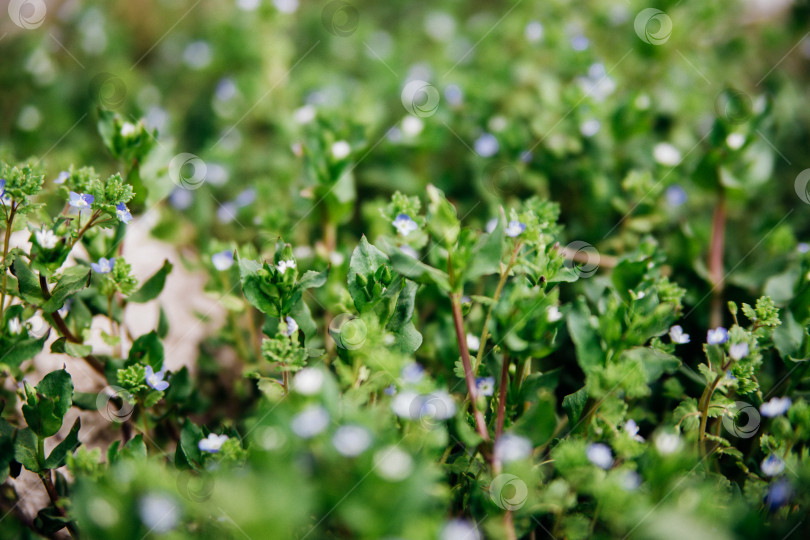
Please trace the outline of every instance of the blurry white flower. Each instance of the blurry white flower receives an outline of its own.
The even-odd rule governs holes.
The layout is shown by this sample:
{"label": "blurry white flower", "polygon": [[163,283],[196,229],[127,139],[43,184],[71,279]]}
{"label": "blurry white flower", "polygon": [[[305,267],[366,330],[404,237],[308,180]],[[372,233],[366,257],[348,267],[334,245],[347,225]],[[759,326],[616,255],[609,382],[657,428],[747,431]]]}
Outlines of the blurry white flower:
{"label": "blurry white flower", "polygon": [[749,355],[749,347],[747,343],[740,343],[729,346],[729,355],[732,359],[736,360],[740,360],[745,357]]}
{"label": "blurry white flower", "polygon": [[35,237],[39,246],[45,249],[51,249],[55,248],[57,244],[59,239],[57,235],[51,230],[43,228],[35,232]]}
{"label": "blurry white flower", "polygon": [[608,469],[612,467],[614,461],[610,447],[601,443],[593,443],[588,446],[586,450],[586,455],[589,461],[590,461],[595,465],[603,469]]}
{"label": "blurry white flower", "polygon": [[159,494],[148,494],[140,498],[138,505],[139,513],[141,520],[151,533],[159,534],[168,532],[175,528],[179,522],[180,512],[179,506],[176,500],[168,496]]}
{"label": "blurry white flower", "polygon": [[682,444],[680,436],[675,433],[663,432],[656,435],[654,440],[655,446],[658,452],[663,455],[668,455],[677,452],[680,448]]}
{"label": "blurry white flower", "polygon": [[306,367],[299,371],[294,377],[292,387],[298,393],[304,395],[314,395],[321,391],[325,377],[323,371],[319,369]]}
{"label": "blurry white flower", "polygon": [[340,454],[347,457],[353,457],[359,455],[368,448],[371,443],[371,436],[367,429],[361,426],[351,425],[338,427],[332,439],[333,445]]}
{"label": "blurry white flower", "polygon": [[218,453],[222,446],[229,438],[227,435],[218,435],[214,433],[210,433],[207,438],[203,439],[198,442],[198,446],[201,451],[212,453]]}
{"label": "blurry white flower", "polygon": [[375,472],[383,479],[393,482],[397,482],[403,480],[409,476],[413,469],[413,459],[408,453],[394,446],[389,446],[376,452],[374,456]]}
{"label": "blurry white flower", "polygon": [[468,521],[460,519],[454,519],[449,521],[442,527],[440,535],[440,540],[481,540],[481,534],[474,525]]}
{"label": "blurry white flower", "polygon": [[529,21],[524,30],[524,34],[526,39],[531,43],[535,43],[539,41],[543,38],[544,30],[543,25],[538,21]]}
{"label": "blurry white flower", "polygon": [[343,140],[335,142],[332,146],[331,149],[332,156],[336,159],[340,160],[348,157],[351,152],[351,145],[346,141]]}
{"label": "blurry white flower", "polygon": [[666,166],[675,166],[679,164],[681,160],[681,153],[676,147],[671,144],[663,142],[656,145],[653,150],[653,156],[655,161],[660,164]]}
{"label": "blurry white flower", "polygon": [[478,351],[480,347],[480,338],[472,334],[467,333],[466,337],[466,341],[469,351]]}
{"label": "blurry white flower", "polygon": [[494,446],[494,456],[497,461],[503,463],[508,463],[514,461],[526,459],[532,454],[533,448],[531,441],[527,438],[521,436],[508,433],[504,433],[496,442]]}
{"label": "blurry white flower", "polygon": [[480,156],[486,158],[491,157],[497,153],[499,149],[499,143],[496,137],[489,133],[483,133],[474,143],[474,148],[476,153]]}
{"label": "blurry white flower", "polygon": [[785,462],[781,459],[775,455],[771,454],[761,462],[761,469],[764,475],[772,477],[776,476],[782,473],[785,468]]}
{"label": "blurry white flower", "polygon": [[767,402],[762,404],[760,407],[760,412],[767,417],[774,417],[779,416],[785,413],[790,409],[792,402],[790,398],[786,397],[774,397]]}
{"label": "blurry white flower", "polygon": [[314,437],[320,433],[328,426],[329,420],[329,414],[323,407],[315,405],[306,409],[294,416],[291,422],[291,430],[298,436],[305,439]]}
{"label": "blurry white flower", "polygon": [[560,320],[563,316],[558,307],[556,306],[550,306],[546,311],[546,317],[549,322],[555,322]]}
{"label": "blurry white flower", "polygon": [[677,344],[685,344],[690,342],[690,338],[689,334],[684,333],[682,327],[679,325],[675,325],[670,328],[669,335],[672,343]]}

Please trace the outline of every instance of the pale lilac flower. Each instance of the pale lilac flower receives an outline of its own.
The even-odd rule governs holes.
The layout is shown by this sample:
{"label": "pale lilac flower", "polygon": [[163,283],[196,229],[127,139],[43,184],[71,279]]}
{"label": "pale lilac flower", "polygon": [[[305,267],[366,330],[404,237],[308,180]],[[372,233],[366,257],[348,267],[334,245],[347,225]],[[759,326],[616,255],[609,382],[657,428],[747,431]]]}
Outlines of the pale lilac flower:
{"label": "pale lilac flower", "polygon": [[348,457],[354,457],[365,451],[371,445],[371,436],[368,430],[362,426],[352,425],[338,427],[332,439],[332,442],[336,450],[342,455]]}
{"label": "pale lilac flower", "polygon": [[403,380],[407,383],[413,384],[417,383],[423,379],[424,375],[424,368],[416,362],[410,362],[402,368],[401,372],[401,376]]}
{"label": "pale lilac flower", "polygon": [[418,229],[418,224],[407,214],[402,213],[398,215],[392,222],[392,224],[396,229],[399,234],[403,236],[408,236],[412,232]]}
{"label": "pale lilac flower", "polygon": [[418,417],[422,418],[426,417],[438,420],[446,420],[453,417],[456,412],[456,404],[450,394],[443,390],[439,390],[421,397],[421,405]]}
{"label": "pale lilac flower", "polygon": [[161,391],[165,391],[169,386],[169,382],[164,380],[165,374],[165,370],[161,370],[157,372],[154,371],[151,365],[147,365],[145,369],[145,378],[147,385],[156,390]]}
{"label": "pale lilac flower", "polygon": [[35,237],[38,245],[44,249],[51,249],[55,248],[59,240],[58,236],[51,230],[49,230],[42,228],[41,230],[35,231]]}
{"label": "pale lilac flower", "polygon": [[740,360],[745,357],[749,355],[749,347],[747,343],[740,343],[729,346],[729,355],[732,359],[736,360]]}
{"label": "pale lilac flower", "polygon": [[410,390],[406,390],[396,394],[391,403],[391,409],[398,417],[414,420],[419,418],[423,400],[422,396],[415,392]]}
{"label": "pale lilac flower", "polygon": [[516,237],[523,233],[526,229],[526,225],[522,222],[515,220],[511,220],[508,224],[505,230],[506,235],[510,237]]}
{"label": "pale lilac flower", "polygon": [[479,350],[480,346],[480,338],[472,334],[467,334],[466,339],[467,346],[469,350],[475,352]]}
{"label": "pale lilac flower", "polygon": [[788,503],[793,495],[793,488],[790,482],[785,478],[783,478],[770,485],[769,489],[765,497],[765,505],[772,511],[773,511]]}
{"label": "pale lilac flower", "polygon": [[771,454],[761,462],[761,469],[764,475],[772,477],[776,476],[782,473],[785,468],[785,462],[776,455]]}
{"label": "pale lilac flower", "polygon": [[476,526],[468,521],[460,519],[454,519],[449,521],[442,527],[440,535],[440,540],[481,540],[481,535]]}
{"label": "pale lilac flower", "polygon": [[233,251],[229,250],[224,250],[224,251],[213,254],[211,258],[213,266],[219,271],[223,271],[229,269],[233,265],[234,261],[234,256]]}
{"label": "pale lilac flower", "polygon": [[382,478],[389,481],[394,482],[402,481],[410,475],[413,469],[413,459],[408,453],[395,446],[388,446],[376,452],[374,456],[374,471]]}
{"label": "pale lilac flower", "polygon": [[586,450],[586,456],[590,462],[599,467],[606,470],[611,468],[614,462],[613,456],[610,447],[602,443],[593,443],[588,446]]}
{"label": "pale lilac flower", "polygon": [[221,436],[214,433],[210,433],[207,438],[203,439],[198,442],[198,448],[202,451],[212,453],[218,453],[223,445],[229,438],[229,436],[222,434]]}
{"label": "pale lilac flower", "polygon": [[299,371],[294,377],[292,387],[298,393],[304,395],[314,395],[321,391],[325,377],[323,371],[319,369],[306,367]]}
{"label": "pale lilac flower", "polygon": [[685,344],[690,342],[690,338],[689,334],[684,333],[682,327],[679,325],[675,325],[670,328],[669,336],[673,344]]}
{"label": "pale lilac flower", "polygon": [[277,264],[277,268],[280,273],[285,273],[288,269],[292,268],[296,268],[296,262],[292,258],[288,260],[282,260]]}
{"label": "pale lilac flower", "polygon": [[489,133],[483,133],[474,143],[475,152],[480,156],[486,158],[494,156],[499,151],[499,143],[496,137]]}
{"label": "pale lilac flower", "polygon": [[149,494],[142,497],[139,501],[138,506],[140,518],[143,524],[149,529],[150,533],[160,534],[168,532],[172,530],[177,526],[180,516],[180,511],[179,506],[176,500],[168,496],[160,494]]}
{"label": "pale lilac flower", "polygon": [[779,416],[785,413],[790,409],[792,402],[790,398],[786,397],[774,397],[767,402],[762,404],[760,407],[760,412],[767,417],[774,417]]}
{"label": "pale lilac flower", "polygon": [[116,207],[116,213],[118,218],[121,222],[126,223],[130,222],[133,218],[130,212],[124,203],[119,203]]}
{"label": "pale lilac flower", "polygon": [[632,418],[624,424],[624,430],[635,440],[639,442],[643,442],[646,440],[638,434],[639,428],[636,422]]}
{"label": "pale lilac flower", "polygon": [[56,184],[64,184],[70,176],[70,173],[66,171],[62,171],[53,182]]}
{"label": "pale lilac flower", "polygon": [[494,377],[480,377],[476,379],[476,390],[478,394],[485,396],[492,396],[494,393],[494,383],[495,385]]}
{"label": "pale lilac flower", "polygon": [[726,328],[722,327],[717,327],[717,328],[709,330],[707,334],[707,343],[710,345],[718,344],[722,344],[728,341],[728,332]]}
{"label": "pale lilac flower", "polygon": [[19,318],[15,317],[15,318],[9,320],[8,323],[9,332],[13,335],[21,334],[22,328],[22,324]]}
{"label": "pale lilac flower", "polygon": [[655,440],[654,440],[656,448],[660,454],[665,455],[673,454],[681,448],[682,442],[680,437],[677,433],[663,432],[656,435]]}
{"label": "pale lilac flower", "polygon": [[290,316],[286,316],[285,321],[287,329],[284,333],[286,336],[290,336],[297,331],[299,327],[296,321]]}
{"label": "pale lilac flower", "polygon": [[496,442],[494,446],[494,456],[497,461],[501,463],[506,463],[526,459],[532,454],[533,448],[531,441],[527,438],[517,435],[509,433],[504,433]]}
{"label": "pale lilac flower", "polygon": [[291,430],[298,436],[305,439],[311,438],[322,432],[329,425],[329,415],[325,408],[319,405],[313,405],[294,416],[291,422]]}
{"label": "pale lilac flower", "polygon": [[72,207],[80,209],[85,209],[89,208],[94,201],[94,196],[87,194],[81,194],[71,191],[69,193],[70,199],[68,204]]}
{"label": "pale lilac flower", "polygon": [[685,190],[679,185],[673,185],[668,187],[665,193],[666,202],[669,206],[676,207],[683,205],[687,200],[688,196]]}
{"label": "pale lilac flower", "polygon": [[111,272],[114,266],[115,257],[109,259],[101,257],[97,263],[91,263],[91,267],[94,272],[101,274],[106,274]]}
{"label": "pale lilac flower", "polygon": [[394,384],[390,385],[384,389],[384,393],[389,396],[393,396],[397,394],[397,390]]}

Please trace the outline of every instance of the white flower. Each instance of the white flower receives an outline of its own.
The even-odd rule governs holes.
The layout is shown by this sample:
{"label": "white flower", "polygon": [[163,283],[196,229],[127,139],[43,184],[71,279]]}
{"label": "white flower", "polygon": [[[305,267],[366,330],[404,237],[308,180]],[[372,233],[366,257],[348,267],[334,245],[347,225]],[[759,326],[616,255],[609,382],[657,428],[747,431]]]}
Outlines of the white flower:
{"label": "white flower", "polygon": [[16,335],[21,333],[22,329],[22,324],[19,318],[16,317],[8,321],[8,327],[11,334]]}
{"label": "white flower", "polygon": [[597,134],[601,128],[601,124],[598,120],[594,119],[590,119],[580,124],[580,132],[584,137],[588,138],[593,136]]}
{"label": "white flower", "polygon": [[481,540],[481,535],[473,523],[461,519],[454,519],[449,521],[442,527],[440,535],[440,540]]}
{"label": "white flower", "polygon": [[341,160],[349,156],[351,152],[351,145],[346,141],[342,140],[334,143],[331,148],[331,152],[333,157],[338,160]]}
{"label": "white flower", "polygon": [[764,475],[772,477],[776,476],[782,473],[785,468],[785,462],[781,459],[775,455],[771,454],[761,462],[761,469]]}
{"label": "white flower", "polygon": [[681,153],[676,147],[668,143],[658,143],[653,150],[653,156],[655,161],[660,164],[666,166],[675,166],[679,164],[681,160]]}
{"label": "white flower", "polygon": [[307,124],[314,120],[317,112],[314,106],[310,105],[306,105],[295,110],[293,114],[294,120],[299,124]]}
{"label": "white flower", "polygon": [[680,449],[682,442],[678,434],[665,432],[663,433],[659,433],[655,438],[655,445],[658,452],[663,455],[668,455],[676,452]]}
{"label": "white flower", "polygon": [[744,144],[746,139],[745,135],[738,133],[732,133],[727,136],[726,141],[727,146],[732,150],[736,150],[740,148]]}
{"label": "white flower", "polygon": [[488,396],[492,396],[494,393],[494,386],[495,382],[494,377],[480,377],[476,379],[476,390],[479,395]]}
{"label": "white flower", "polygon": [[421,397],[418,393],[408,390],[398,393],[391,402],[391,409],[399,417],[413,420],[418,419],[421,408]]}
{"label": "white flower", "polygon": [[760,406],[760,412],[767,417],[774,417],[779,416],[785,413],[790,409],[792,402],[790,398],[786,397],[781,398],[779,397],[775,397]]}
{"label": "white flower", "polygon": [[229,438],[227,435],[218,435],[214,433],[210,433],[206,439],[203,439],[198,442],[198,448],[202,451],[212,453],[218,453],[222,446]]}
{"label": "white flower", "polygon": [[445,420],[453,417],[456,412],[456,404],[452,397],[446,391],[440,390],[421,397],[421,406],[419,410],[419,417],[426,417],[433,418],[437,420]]}
{"label": "white flower", "polygon": [[675,344],[685,344],[690,342],[690,338],[689,334],[685,334],[681,326],[679,325],[675,325],[670,328],[669,334],[671,341]]}
{"label": "white flower", "polygon": [[707,343],[710,345],[718,344],[722,344],[728,341],[728,331],[723,327],[718,327],[708,331],[707,336]]}
{"label": "white flower", "polygon": [[508,224],[505,230],[505,234],[510,237],[514,237],[518,236],[524,232],[526,228],[525,224],[521,222],[516,220],[511,220]]}
{"label": "white flower", "polygon": [[508,433],[504,433],[496,442],[494,448],[494,455],[496,460],[501,463],[506,463],[526,459],[532,454],[533,448],[531,441],[524,437]]}
{"label": "white flower", "polygon": [[325,377],[322,370],[308,367],[309,368],[304,368],[295,375],[292,386],[297,393],[304,395],[314,395],[321,391]]}
{"label": "white flower", "polygon": [[390,446],[377,451],[374,456],[375,471],[377,475],[386,480],[393,482],[397,482],[403,480],[409,476],[413,469],[413,460],[409,454],[400,449],[395,446]]}
{"label": "white flower", "polygon": [[411,115],[407,115],[402,121],[402,130],[405,135],[409,137],[414,137],[420,134],[424,127],[424,123],[422,119],[418,117]]}
{"label": "white flower", "polygon": [[290,336],[300,328],[297,323],[292,317],[288,316],[285,319],[286,327],[286,331],[283,333],[287,336]]}
{"label": "white flower", "polygon": [[624,430],[635,440],[639,442],[643,442],[646,440],[642,436],[638,435],[639,428],[636,422],[632,418],[626,422],[624,426]]}
{"label": "white flower", "polygon": [[34,337],[39,338],[47,333],[48,327],[47,323],[43,317],[37,312],[31,317],[25,321],[25,322],[29,329],[29,334]]}
{"label": "white flower", "polygon": [[168,496],[159,494],[149,494],[142,497],[139,501],[138,506],[140,519],[143,523],[150,531],[150,533],[161,534],[170,531],[176,527],[179,521],[180,513],[179,506],[176,500]]}
{"label": "white flower", "polygon": [[40,247],[47,249],[51,249],[55,248],[60,238],[51,230],[42,229],[35,232],[35,236],[36,240]]}
{"label": "white flower", "polygon": [[478,351],[480,347],[480,338],[472,334],[466,334],[466,341],[469,351]]}
{"label": "white flower", "polygon": [[407,214],[399,214],[392,222],[392,224],[396,229],[399,234],[403,236],[408,236],[412,232],[418,229],[418,224]]}
{"label": "white flower", "polygon": [[361,426],[351,425],[338,427],[332,439],[332,442],[336,450],[342,455],[348,457],[354,457],[360,454],[368,448],[371,443],[371,436],[367,429]]}
{"label": "white flower", "polygon": [[233,252],[229,250],[224,251],[213,254],[211,258],[213,266],[219,271],[223,271],[229,269],[233,265],[234,261],[234,257]]}
{"label": "white flower", "polygon": [[611,449],[607,445],[600,443],[593,443],[588,446],[586,450],[586,455],[589,461],[595,465],[603,469],[610,469],[614,462]]}
{"label": "white flower", "polygon": [[277,264],[277,268],[280,273],[285,273],[287,269],[296,268],[296,262],[292,258],[288,260],[282,260]]}
{"label": "white flower", "polygon": [[294,433],[300,437],[306,439],[314,437],[323,431],[329,425],[329,414],[322,406],[311,406],[294,416],[291,422],[291,428]]}
{"label": "white flower", "polygon": [[136,126],[129,122],[124,122],[121,128],[121,135],[124,137],[130,137],[136,133]]}
{"label": "white flower", "polygon": [[407,383],[415,384],[419,382],[424,376],[424,368],[416,362],[410,362],[403,367],[400,374],[403,380]]}
{"label": "white flower", "polygon": [[534,43],[539,41],[543,38],[544,30],[543,25],[538,21],[530,21],[526,26],[524,30],[524,34],[526,38],[530,43]]}
{"label": "white flower", "polygon": [[736,360],[740,360],[745,357],[749,355],[749,347],[747,343],[740,343],[729,346],[729,355],[732,359]]}
{"label": "white flower", "polygon": [[550,306],[546,311],[546,317],[549,322],[556,322],[560,320],[563,316],[557,306]]}

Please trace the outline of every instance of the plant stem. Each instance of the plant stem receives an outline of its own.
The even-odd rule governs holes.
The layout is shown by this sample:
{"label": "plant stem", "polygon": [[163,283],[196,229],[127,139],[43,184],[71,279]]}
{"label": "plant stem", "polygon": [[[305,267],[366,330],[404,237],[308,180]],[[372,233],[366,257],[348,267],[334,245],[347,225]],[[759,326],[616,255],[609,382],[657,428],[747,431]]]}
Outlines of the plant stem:
{"label": "plant stem", "polygon": [[463,317],[461,309],[460,298],[459,293],[451,293],[450,296],[454,324],[456,335],[465,375],[465,379],[477,430],[483,440],[488,442],[490,439],[482,413],[477,408],[475,404],[476,389],[475,380],[473,373],[463,325]]}
{"label": "plant stem", "polygon": [[500,296],[509,274],[515,263],[517,255],[522,245],[518,240],[514,248],[509,262],[501,274],[497,287],[493,296],[493,300],[488,309],[484,320],[482,332],[473,372],[477,373],[479,366],[481,365],[486,344],[489,336],[488,327],[494,307]]}
{"label": "plant stem", "polygon": [[508,356],[504,355],[502,363],[501,375],[499,391],[499,399],[497,413],[495,439],[496,443],[503,431],[505,415],[506,400],[508,391],[509,377],[509,368],[510,360]]}
{"label": "plant stem", "polygon": [[708,263],[710,280],[712,288],[712,299],[710,315],[710,328],[722,327],[723,317],[724,264],[723,266],[725,236],[726,214],[726,203],[724,189],[720,188],[712,222],[711,240]]}
{"label": "plant stem", "polygon": [[[72,333],[61,316],[58,311],[54,311],[50,315],[60,334],[72,343],[83,344],[83,341]],[[94,355],[91,354],[84,357],[84,359],[96,372],[105,377],[105,371],[104,364]],[[51,297],[45,277],[40,272],[39,277],[40,287],[45,301]]]}
{"label": "plant stem", "polygon": [[4,237],[2,267],[3,274],[2,279],[2,292],[0,295],[0,321],[2,323],[5,306],[7,279],[7,270],[5,266],[9,248],[11,232],[13,227],[13,221],[16,210],[15,206],[12,202],[10,212],[7,219],[6,228]]}
{"label": "plant stem", "polygon": [[[51,502],[53,506],[62,517],[67,517],[65,510],[59,504],[60,498],[55,488],[51,475],[51,470],[49,469],[38,474],[45,488]],[[79,538],[79,534],[75,524],[71,521],[69,521],[66,526],[71,538]]]}

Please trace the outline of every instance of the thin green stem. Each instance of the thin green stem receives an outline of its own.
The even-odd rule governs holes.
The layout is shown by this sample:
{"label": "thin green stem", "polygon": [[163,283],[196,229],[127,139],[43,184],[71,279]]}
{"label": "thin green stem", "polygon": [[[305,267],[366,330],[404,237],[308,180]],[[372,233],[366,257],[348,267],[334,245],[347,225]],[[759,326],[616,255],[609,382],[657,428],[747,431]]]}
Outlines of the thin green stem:
{"label": "thin green stem", "polygon": [[494,307],[498,301],[512,268],[515,264],[517,255],[522,245],[518,240],[514,248],[509,262],[501,274],[491,303],[488,309],[485,317],[478,351],[476,357],[475,363],[473,367],[473,372],[477,373],[478,369],[482,362],[484,352],[489,335],[488,328]]}
{"label": "thin green stem", "polygon": [[13,226],[13,222],[16,210],[16,207],[12,202],[11,207],[6,223],[6,228],[4,237],[2,267],[3,274],[2,279],[2,292],[0,295],[0,322],[2,322],[4,313],[6,296],[7,280],[6,258],[9,250],[10,238]]}

